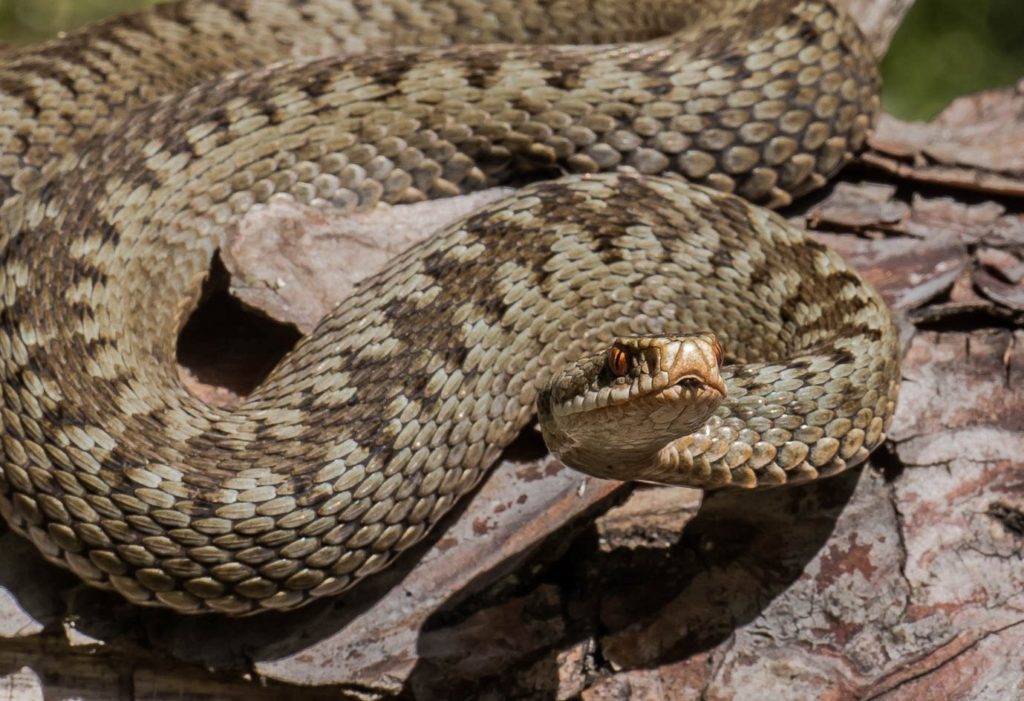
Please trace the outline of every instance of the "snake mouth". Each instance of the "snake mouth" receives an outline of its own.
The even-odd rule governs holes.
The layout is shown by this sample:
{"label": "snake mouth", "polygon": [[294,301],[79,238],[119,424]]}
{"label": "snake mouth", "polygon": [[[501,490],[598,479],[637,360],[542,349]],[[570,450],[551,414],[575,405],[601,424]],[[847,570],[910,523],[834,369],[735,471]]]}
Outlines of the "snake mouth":
{"label": "snake mouth", "polygon": [[654,394],[653,398],[660,401],[669,402],[704,400],[715,400],[720,401],[726,396],[727,390],[717,370],[712,373],[689,373],[680,377],[672,384]]}
{"label": "snake mouth", "polygon": [[659,405],[668,405],[682,403],[697,403],[711,401],[721,401],[726,395],[725,385],[716,372],[713,376],[690,374],[680,377],[670,384],[654,382],[654,386],[647,391],[638,391],[635,382],[632,387],[627,385],[618,392],[614,390],[603,396],[599,394],[594,402],[581,401],[579,406],[574,406],[565,414],[592,413],[614,410],[633,404],[640,404],[646,401]]}
{"label": "snake mouth", "polygon": [[708,390],[716,393],[721,397],[725,397],[726,393],[725,384],[716,369],[713,373],[698,375],[692,373],[681,377],[676,382],[659,393],[665,395],[670,394],[676,396],[668,397],[677,399],[684,394],[693,395]]}

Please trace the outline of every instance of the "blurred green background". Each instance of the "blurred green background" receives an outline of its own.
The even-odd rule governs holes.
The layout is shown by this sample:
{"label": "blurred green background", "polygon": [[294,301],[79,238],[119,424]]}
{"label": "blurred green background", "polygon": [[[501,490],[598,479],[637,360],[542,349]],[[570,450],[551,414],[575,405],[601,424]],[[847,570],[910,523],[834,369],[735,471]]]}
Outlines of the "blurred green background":
{"label": "blurred green background", "polygon": [[[884,82],[883,102],[887,110],[903,119],[930,119],[955,96],[987,88],[1012,84],[1024,77],[1024,0],[916,0],[894,40],[883,64]],[[101,17],[149,4],[153,0],[0,0],[0,41],[15,42],[32,41]]]}
{"label": "blurred green background", "polygon": [[1013,84],[1024,77],[1024,0],[916,0],[895,37],[883,62],[883,105],[892,114],[905,119],[930,119],[956,96],[988,88]]}

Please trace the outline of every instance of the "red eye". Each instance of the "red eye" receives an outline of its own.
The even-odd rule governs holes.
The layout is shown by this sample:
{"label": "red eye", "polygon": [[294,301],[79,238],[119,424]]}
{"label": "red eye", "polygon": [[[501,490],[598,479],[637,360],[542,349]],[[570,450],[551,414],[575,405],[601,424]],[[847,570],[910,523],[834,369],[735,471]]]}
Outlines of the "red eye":
{"label": "red eye", "polygon": [[627,354],[621,349],[617,347],[612,347],[608,353],[608,366],[612,373],[620,377],[626,374],[628,370],[628,361]]}
{"label": "red eye", "polygon": [[721,367],[724,361],[724,352],[722,347],[718,341],[714,339],[713,344],[713,349],[718,366]]}

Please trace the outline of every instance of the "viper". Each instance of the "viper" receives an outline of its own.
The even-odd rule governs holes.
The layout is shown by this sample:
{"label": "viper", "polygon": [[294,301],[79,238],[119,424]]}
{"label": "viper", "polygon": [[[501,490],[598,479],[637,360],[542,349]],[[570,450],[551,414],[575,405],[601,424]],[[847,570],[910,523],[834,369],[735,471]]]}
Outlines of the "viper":
{"label": "viper", "polygon": [[[420,540],[476,484],[538,410],[547,443],[566,463],[599,476],[714,487],[758,487],[817,479],[862,461],[882,442],[895,405],[899,375],[897,334],[884,302],[836,255],[767,210],[823,184],[862,145],[878,107],[876,63],[852,19],[821,0],[738,0],[720,3],[600,0],[198,1],[160,6],[0,55],[0,421],[0,514],[50,560],[138,604],[238,615],[291,607],[344,591]],[[224,224],[275,198],[352,211],[454,195],[497,184],[524,184],[514,194],[479,210],[404,253],[329,314],[237,408],[211,407],[182,389],[175,367],[175,339],[206,275]]]}

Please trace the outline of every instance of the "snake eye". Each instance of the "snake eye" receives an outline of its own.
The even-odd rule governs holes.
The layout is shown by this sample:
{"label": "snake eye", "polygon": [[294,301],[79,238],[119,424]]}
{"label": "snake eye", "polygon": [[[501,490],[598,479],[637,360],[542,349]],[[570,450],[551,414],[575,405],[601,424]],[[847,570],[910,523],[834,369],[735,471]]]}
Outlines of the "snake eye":
{"label": "snake eye", "polygon": [[612,347],[609,351],[607,360],[608,366],[612,373],[619,377],[624,376],[628,370],[628,360],[626,352],[617,347]]}
{"label": "snake eye", "polygon": [[721,368],[723,364],[724,360],[724,351],[720,343],[715,339],[713,342],[713,349],[718,366]]}

